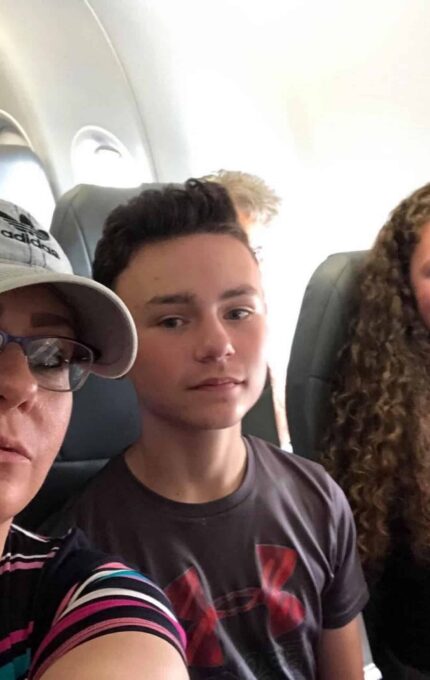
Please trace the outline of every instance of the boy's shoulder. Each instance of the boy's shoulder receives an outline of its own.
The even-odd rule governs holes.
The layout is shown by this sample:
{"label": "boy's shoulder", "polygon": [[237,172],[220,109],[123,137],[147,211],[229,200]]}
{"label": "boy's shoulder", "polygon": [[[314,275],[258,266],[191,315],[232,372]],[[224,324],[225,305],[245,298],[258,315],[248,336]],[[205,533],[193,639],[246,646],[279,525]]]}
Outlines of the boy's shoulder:
{"label": "boy's shoulder", "polygon": [[297,455],[291,451],[287,451],[272,443],[248,434],[245,438],[256,459],[257,465],[267,472],[276,473],[281,471],[289,477],[294,476],[295,482],[300,481],[305,485],[312,486],[319,486],[330,489],[332,494],[334,487],[340,488],[319,462]]}
{"label": "boy's shoulder", "polygon": [[351,514],[348,502],[343,491],[320,463],[286,451],[271,443],[253,436],[247,436],[246,440],[254,455],[255,463],[255,474],[260,493],[273,498],[274,488],[284,498],[287,504],[298,508],[302,508],[305,513],[322,513],[337,516]]}

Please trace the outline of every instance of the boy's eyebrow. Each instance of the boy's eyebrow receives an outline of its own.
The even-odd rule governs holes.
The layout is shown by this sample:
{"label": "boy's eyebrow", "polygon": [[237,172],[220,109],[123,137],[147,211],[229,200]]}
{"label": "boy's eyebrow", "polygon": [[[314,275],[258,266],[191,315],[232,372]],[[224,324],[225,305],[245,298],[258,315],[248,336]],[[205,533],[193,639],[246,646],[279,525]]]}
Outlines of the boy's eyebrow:
{"label": "boy's eyebrow", "polygon": [[[152,297],[149,301],[146,302],[145,306],[150,305],[188,304],[192,304],[198,298],[195,294],[188,292],[179,292],[179,293],[156,296]],[[226,290],[226,291],[221,294],[220,299],[224,300],[244,295],[257,295],[258,291],[254,287],[245,284],[236,288]]]}
{"label": "boy's eyebrow", "polygon": [[223,300],[232,298],[244,295],[258,295],[258,290],[251,285],[245,284],[235,288],[227,290],[221,295],[221,299]]}
{"label": "boy's eyebrow", "polygon": [[187,292],[182,292],[184,293],[179,293],[155,296],[145,303],[145,306],[150,305],[156,305],[179,304],[190,304],[195,300],[196,296],[192,294]]}

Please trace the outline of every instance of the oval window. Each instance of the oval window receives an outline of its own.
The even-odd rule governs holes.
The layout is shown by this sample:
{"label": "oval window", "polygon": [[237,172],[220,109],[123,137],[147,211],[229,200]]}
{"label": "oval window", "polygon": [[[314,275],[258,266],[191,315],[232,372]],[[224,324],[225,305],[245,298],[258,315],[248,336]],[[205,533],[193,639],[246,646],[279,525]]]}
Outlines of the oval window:
{"label": "oval window", "polygon": [[94,126],[87,126],[79,131],[73,139],[71,150],[71,161],[76,183],[87,183],[105,186],[122,187],[138,186],[142,181],[138,166],[135,160],[122,142],[111,133],[101,128]]}

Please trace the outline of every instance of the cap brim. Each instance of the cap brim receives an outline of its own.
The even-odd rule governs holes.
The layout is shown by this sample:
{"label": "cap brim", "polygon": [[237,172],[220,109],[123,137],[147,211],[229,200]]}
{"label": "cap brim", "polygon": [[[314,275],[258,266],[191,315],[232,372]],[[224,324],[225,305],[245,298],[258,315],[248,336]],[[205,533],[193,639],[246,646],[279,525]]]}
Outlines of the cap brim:
{"label": "cap brim", "polygon": [[76,312],[80,325],[80,340],[89,344],[100,352],[100,356],[92,368],[92,372],[103,377],[116,378],[125,375],[134,363],[137,349],[137,337],[134,323],[127,308],[117,295],[104,286],[88,278],[70,274],[61,274],[40,269],[0,264],[0,294],[15,289],[32,285],[47,284],[54,285]]}

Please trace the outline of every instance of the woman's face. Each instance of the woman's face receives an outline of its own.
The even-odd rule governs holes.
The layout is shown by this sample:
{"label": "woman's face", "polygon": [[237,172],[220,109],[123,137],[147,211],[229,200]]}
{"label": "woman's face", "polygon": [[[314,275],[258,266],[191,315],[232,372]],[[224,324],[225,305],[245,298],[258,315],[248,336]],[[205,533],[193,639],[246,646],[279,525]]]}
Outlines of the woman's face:
{"label": "woman's face", "polygon": [[[48,391],[40,387],[30,369],[22,349],[17,343],[10,343],[0,353],[0,522],[6,522],[23,509],[35,495],[43,483],[63,440],[69,420],[72,406],[72,396],[70,392],[63,393]],[[15,336],[52,335],[75,337],[72,313],[49,286],[39,285],[11,291],[0,295],[0,329]]]}

